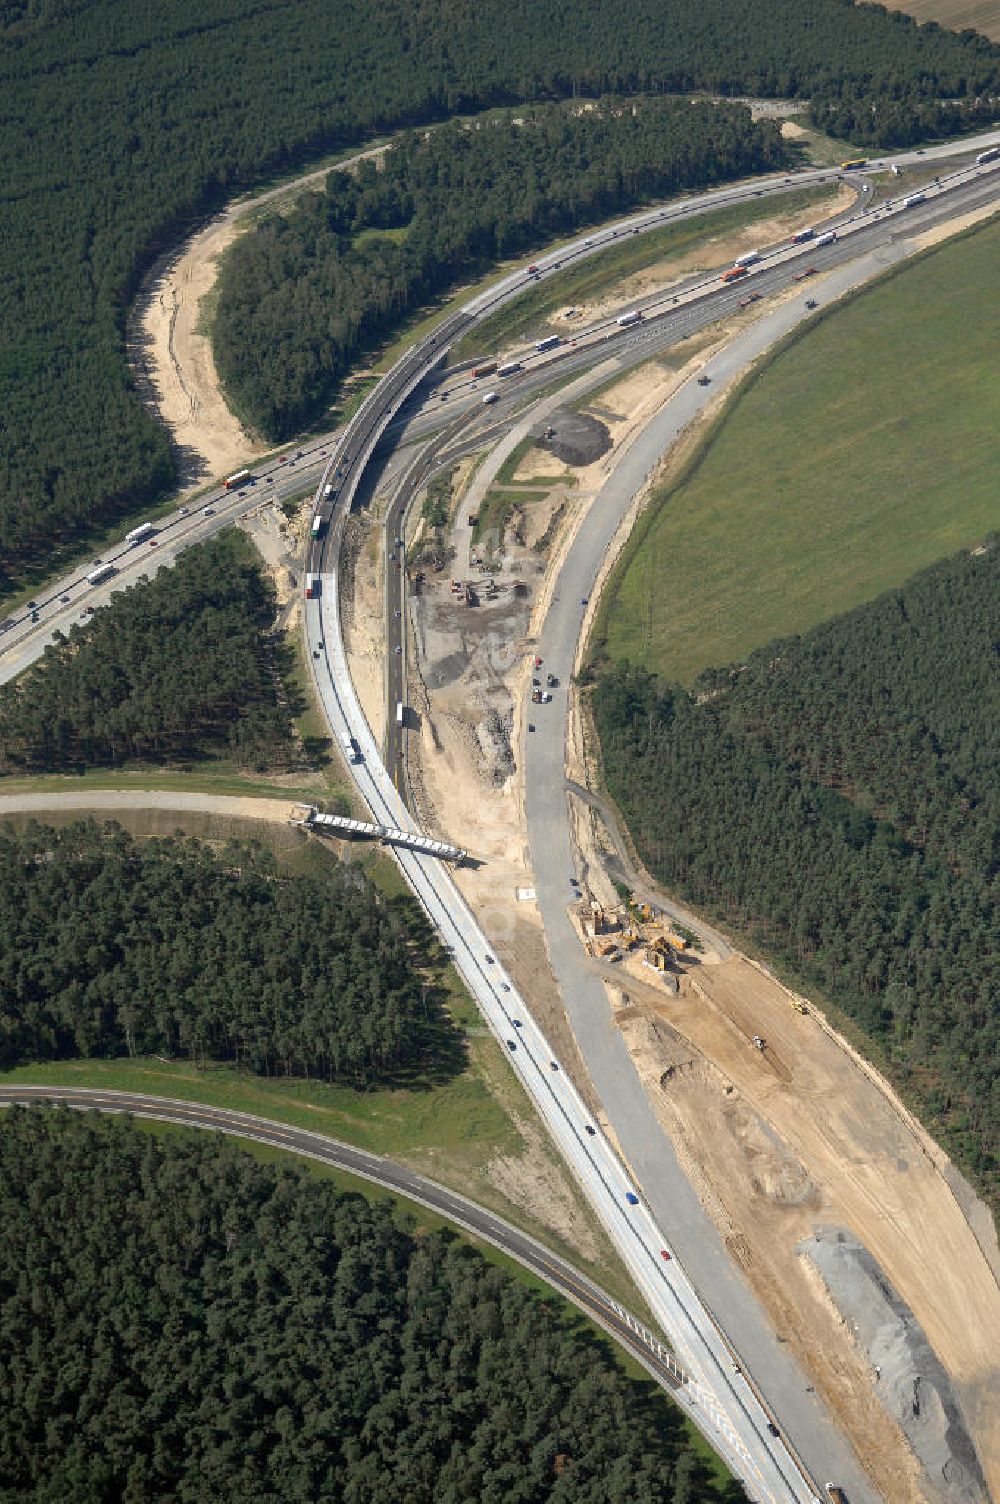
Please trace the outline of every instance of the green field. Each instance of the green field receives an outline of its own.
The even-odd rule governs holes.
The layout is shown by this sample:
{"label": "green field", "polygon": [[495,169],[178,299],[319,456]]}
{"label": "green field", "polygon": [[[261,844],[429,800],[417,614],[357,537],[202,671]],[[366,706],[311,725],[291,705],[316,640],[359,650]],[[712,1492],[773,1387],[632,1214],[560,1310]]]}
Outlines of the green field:
{"label": "green field", "polygon": [[531,285],[525,293],[468,332],[451,352],[455,360],[497,353],[512,342],[538,332],[547,321],[568,305],[595,299],[623,279],[662,261],[681,257],[709,237],[732,233],[763,219],[810,209],[821,219],[824,202],[835,197],[840,188],[834,184],[742,204],[665,226],[661,229],[621,240],[609,249],[586,259],[583,263]]}
{"label": "green field", "polygon": [[776,637],[797,633],[890,589],[944,555],[975,543],[998,525],[1000,305],[993,288],[1000,249],[1000,220],[994,219],[835,309],[792,341],[743,388],[679,477],[659,491],[636,528],[607,590],[593,638],[593,652],[632,661],[687,684],[706,666],[735,661]]}

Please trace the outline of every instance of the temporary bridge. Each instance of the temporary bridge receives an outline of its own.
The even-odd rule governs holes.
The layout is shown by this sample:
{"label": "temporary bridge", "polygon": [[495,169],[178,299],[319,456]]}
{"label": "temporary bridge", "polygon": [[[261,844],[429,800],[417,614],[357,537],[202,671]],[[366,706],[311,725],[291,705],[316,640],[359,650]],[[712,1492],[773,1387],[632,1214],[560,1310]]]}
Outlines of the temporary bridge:
{"label": "temporary bridge", "polygon": [[447,861],[460,864],[467,858],[467,851],[445,842],[439,841],[417,833],[342,816],[323,813],[309,806],[304,817],[294,822],[311,829],[341,834],[346,837],[354,837],[378,840],[390,845],[400,846]]}

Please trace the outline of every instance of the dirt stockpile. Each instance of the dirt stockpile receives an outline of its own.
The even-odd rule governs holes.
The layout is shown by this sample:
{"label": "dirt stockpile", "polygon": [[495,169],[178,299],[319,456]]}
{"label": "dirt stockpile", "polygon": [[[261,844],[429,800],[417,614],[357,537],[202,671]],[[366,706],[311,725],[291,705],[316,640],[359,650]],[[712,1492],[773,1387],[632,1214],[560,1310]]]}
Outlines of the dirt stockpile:
{"label": "dirt stockpile", "polygon": [[[744,958],[735,956],[719,965],[688,963],[677,998],[627,979],[633,1009],[620,1010],[618,1020],[651,1098],[703,1202],[771,1317],[844,1427],[887,1502],[905,1504],[923,1497],[943,1500],[941,1479],[977,1476],[965,1463],[960,1441],[954,1468],[919,1456],[885,1390],[878,1386],[871,1359],[813,1263],[799,1252],[824,1227],[846,1228],[910,1313],[951,1384],[950,1394],[994,1495],[1000,1493],[1000,1291],[988,1257],[949,1183],[952,1170],[946,1158],[875,1074],[828,1027],[820,1014]],[[674,1034],[683,1040],[689,1064],[678,1057]],[[950,1442],[950,1420],[940,1432]]]}
{"label": "dirt stockpile", "polygon": [[537,446],[571,466],[581,467],[593,464],[612,447],[611,435],[605,423],[587,413],[561,408],[550,414],[531,431]]}
{"label": "dirt stockpile", "polygon": [[941,1504],[981,1504],[987,1497],[985,1481],[949,1379],[914,1316],[870,1254],[853,1236],[840,1229],[822,1229],[799,1245],[799,1252],[814,1264],[840,1314],[871,1365],[879,1398],[899,1423],[924,1468],[930,1496]]}

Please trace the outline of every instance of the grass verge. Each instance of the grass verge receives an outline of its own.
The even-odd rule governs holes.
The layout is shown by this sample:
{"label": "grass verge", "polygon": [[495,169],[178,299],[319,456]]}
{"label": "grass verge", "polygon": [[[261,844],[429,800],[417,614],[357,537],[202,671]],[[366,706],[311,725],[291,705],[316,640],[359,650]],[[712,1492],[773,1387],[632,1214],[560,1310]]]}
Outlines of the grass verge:
{"label": "grass verge", "polygon": [[1000,247],[1000,220],[994,219],[896,269],[793,335],[743,383],[675,480],[655,493],[612,575],[592,639],[592,653],[630,660],[687,684],[706,666],[739,660],[755,647],[796,632],[875,597],[946,554],[973,544],[996,524],[996,475],[1000,462],[1000,436],[995,423],[995,395],[1000,365],[1000,307],[989,292]]}
{"label": "grass verge", "polygon": [[[442,1084],[418,1090],[387,1088],[366,1091],[291,1078],[271,1079],[249,1075],[228,1064],[209,1063],[204,1069],[189,1061],[149,1057],[113,1060],[77,1059],[21,1066],[0,1075],[2,1081],[138,1092],[238,1110],[321,1133],[399,1160],[486,1205],[574,1263],[644,1319],[653,1321],[606,1235],[549,1142],[500,1045],[487,1030],[476,1005],[453,968],[447,964],[434,974],[448,1012],[465,1041],[466,1068]],[[260,827],[254,833],[273,846],[284,870],[308,870],[331,859],[330,851],[295,830]],[[395,863],[382,851],[357,856],[387,900],[414,903]],[[517,1201],[495,1188],[491,1166],[500,1159],[505,1163],[505,1184],[516,1186]],[[539,1187],[561,1186],[561,1211],[551,1212]],[[591,1256],[580,1253],[573,1237],[583,1241]]]}
{"label": "grass verge", "polygon": [[825,200],[836,198],[838,183],[794,192],[775,200],[752,201],[676,223],[666,224],[662,229],[624,238],[607,250],[589,257],[581,264],[547,276],[540,282],[531,284],[524,293],[469,331],[453,349],[455,360],[495,354],[530,334],[548,333],[547,322],[564,306],[590,301],[603,294],[616,283],[655,264],[680,257],[711,236],[732,233],[767,218],[821,208]]}
{"label": "grass verge", "polygon": [[[464,1230],[456,1230],[453,1224],[421,1204],[347,1172],[269,1144],[234,1138],[233,1143],[260,1163],[276,1165],[293,1165],[311,1177],[331,1182],[341,1194],[358,1196],[372,1204],[391,1202],[396,1220],[419,1237],[447,1229],[478,1251],[484,1259],[550,1303],[556,1302],[561,1322],[568,1326],[584,1325],[613,1357],[628,1378],[650,1385],[649,1375],[633,1356],[604,1331],[592,1323],[556,1289],[505,1252]],[[682,1415],[688,1442],[714,1480],[725,1483],[732,1475],[692,1422]],[[133,1121],[137,1130],[161,1138],[196,1138],[201,1131],[173,1123],[138,1118]],[[673,1402],[664,1390],[657,1390],[664,1403],[673,1406]]]}

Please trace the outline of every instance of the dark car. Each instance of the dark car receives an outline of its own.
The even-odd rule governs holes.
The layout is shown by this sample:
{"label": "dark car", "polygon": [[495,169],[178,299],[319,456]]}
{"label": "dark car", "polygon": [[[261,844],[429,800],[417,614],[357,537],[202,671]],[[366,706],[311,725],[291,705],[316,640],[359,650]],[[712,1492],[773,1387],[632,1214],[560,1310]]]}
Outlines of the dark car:
{"label": "dark car", "polygon": [[585,1132],[590,1136],[596,1136],[596,1130],[593,1126],[589,1125],[585,1125]]}
{"label": "dark car", "polygon": [[507,1041],[508,1048],[512,1051],[516,1050],[516,1042],[512,1039]]}
{"label": "dark car", "polygon": [[779,1428],[774,1423],[769,1421],[767,1424],[767,1431],[774,1437],[779,1437],[780,1435]]}

